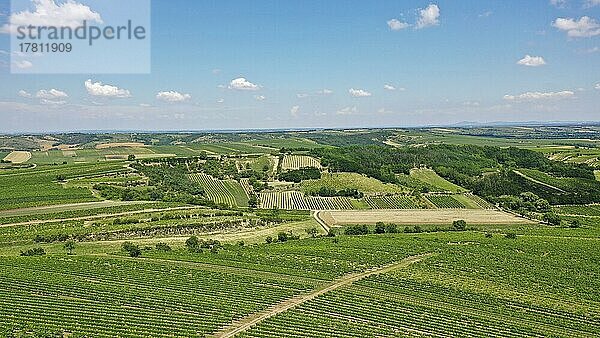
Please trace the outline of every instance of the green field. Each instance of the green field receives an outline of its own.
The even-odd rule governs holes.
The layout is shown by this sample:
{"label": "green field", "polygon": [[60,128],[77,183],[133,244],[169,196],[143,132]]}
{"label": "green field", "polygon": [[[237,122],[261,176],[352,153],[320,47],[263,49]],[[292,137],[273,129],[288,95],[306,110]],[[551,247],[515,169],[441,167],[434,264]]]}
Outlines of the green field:
{"label": "green field", "polygon": [[[78,134],[0,137],[0,143],[36,146],[40,140],[55,140],[53,145],[71,145],[71,150],[33,151],[34,169],[5,164],[0,172],[0,337],[341,337],[600,337],[600,183],[597,179],[595,127],[473,128],[398,130],[331,130],[311,132]],[[283,173],[294,175],[291,182],[283,181]],[[287,171],[309,165],[316,169]],[[586,139],[570,138],[581,133]]]}
{"label": "green field", "polygon": [[58,177],[62,176],[66,179],[80,177],[102,175],[127,171],[121,163],[106,163],[104,164],[74,165],[41,167],[34,169],[12,170],[0,172],[0,210],[15,209],[20,208],[81,202],[97,201],[98,199],[94,197],[89,189],[81,188],[66,188],[56,181]]}
{"label": "green field", "polygon": [[317,180],[311,180],[303,181],[301,185],[301,190],[306,194],[315,194],[322,188],[339,190],[350,189],[355,189],[366,194],[371,193],[401,193],[406,191],[397,185],[389,184],[385,184],[378,180],[354,173],[323,173],[321,179]]}
{"label": "green field", "polygon": [[428,169],[412,169],[410,175],[410,176],[423,182],[435,188],[436,191],[444,191],[456,193],[463,192],[467,190],[450,182],[441,177],[436,173],[432,170]]}
{"label": "green field", "polygon": [[600,170],[596,170],[598,171],[594,171],[594,172],[596,179],[596,180],[600,181]]}

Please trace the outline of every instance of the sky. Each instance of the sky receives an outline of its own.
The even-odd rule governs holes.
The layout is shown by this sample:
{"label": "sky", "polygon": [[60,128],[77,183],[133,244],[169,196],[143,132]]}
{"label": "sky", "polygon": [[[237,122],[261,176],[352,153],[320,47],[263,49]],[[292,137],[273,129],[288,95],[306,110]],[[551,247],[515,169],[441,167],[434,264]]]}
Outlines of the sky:
{"label": "sky", "polygon": [[[455,124],[465,122],[600,121],[600,0],[414,1],[331,1],[151,0],[151,71],[146,74],[11,74],[11,67],[34,72],[43,59],[11,57],[8,21],[12,14],[7,0],[0,0],[0,133],[108,130],[193,130],[400,127]],[[34,16],[48,6],[60,12],[67,4],[87,6],[90,12],[107,18],[95,0],[31,0],[30,11]],[[123,55],[122,63],[131,62],[131,56]],[[91,56],[90,65],[102,61]]]}

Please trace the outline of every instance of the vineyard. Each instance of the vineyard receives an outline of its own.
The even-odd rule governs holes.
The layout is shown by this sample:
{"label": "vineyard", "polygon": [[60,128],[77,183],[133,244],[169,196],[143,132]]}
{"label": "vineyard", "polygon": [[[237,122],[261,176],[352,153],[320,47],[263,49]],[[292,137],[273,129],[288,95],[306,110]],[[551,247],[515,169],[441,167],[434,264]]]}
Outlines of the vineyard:
{"label": "vineyard", "polygon": [[103,163],[104,164],[58,166],[0,172],[0,210],[15,209],[20,208],[72,203],[97,201],[89,189],[83,188],[64,187],[58,182],[58,178],[68,179],[108,175],[118,173],[124,173],[130,171],[121,164]]}
{"label": "vineyard", "polygon": [[364,200],[367,203],[371,209],[420,209],[419,204],[413,197],[403,196],[383,196],[381,197],[365,197]]}
{"label": "vineyard", "polygon": [[248,207],[248,196],[241,184],[234,180],[219,180],[209,175],[201,173],[191,174],[190,179],[195,182],[199,183],[205,190],[207,197],[216,203],[232,206],[244,207]]}
{"label": "vineyard", "polygon": [[464,192],[467,190],[454,184],[439,176],[435,171],[428,169],[413,169],[410,173],[411,177],[420,181],[424,183],[428,184],[429,187],[433,187],[434,191],[446,192],[459,193]]}
{"label": "vineyard", "polygon": [[320,164],[319,160],[313,157],[300,155],[286,155],[283,160],[281,166],[283,170],[295,170],[303,168],[310,167],[321,168],[321,164]]}
{"label": "vineyard", "polygon": [[260,208],[267,209],[277,208],[287,210],[343,210],[354,209],[350,199],[345,197],[308,197],[301,193],[296,191],[288,191],[284,192],[262,192],[259,194]]}
{"label": "vineyard", "polygon": [[438,208],[445,209],[462,209],[467,208],[466,206],[451,195],[429,195],[425,197]]}

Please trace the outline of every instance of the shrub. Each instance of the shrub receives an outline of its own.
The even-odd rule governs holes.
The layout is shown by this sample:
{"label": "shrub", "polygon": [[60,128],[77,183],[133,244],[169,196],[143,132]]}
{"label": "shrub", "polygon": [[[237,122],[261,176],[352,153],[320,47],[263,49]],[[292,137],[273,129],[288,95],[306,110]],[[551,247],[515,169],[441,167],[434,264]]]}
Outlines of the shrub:
{"label": "shrub", "polygon": [[506,239],[517,239],[517,235],[514,233],[507,233],[505,236]]}
{"label": "shrub", "polygon": [[130,242],[124,242],[122,246],[123,251],[124,251],[128,253],[130,257],[140,257],[142,253],[138,245],[136,245]]}
{"label": "shrub", "polygon": [[365,225],[352,225],[354,226],[349,226],[345,228],[345,234],[353,236],[358,235],[366,235],[370,233],[369,228]]}
{"label": "shrub", "polygon": [[44,249],[42,248],[35,248],[24,251],[21,251],[20,255],[23,256],[41,256],[46,254]]}
{"label": "shrub", "polygon": [[453,229],[457,231],[465,231],[467,227],[467,225],[466,221],[462,220],[457,220],[453,222]]}
{"label": "shrub", "polygon": [[157,251],[167,252],[172,250],[170,246],[168,244],[161,242],[162,243],[157,243],[155,247]]}

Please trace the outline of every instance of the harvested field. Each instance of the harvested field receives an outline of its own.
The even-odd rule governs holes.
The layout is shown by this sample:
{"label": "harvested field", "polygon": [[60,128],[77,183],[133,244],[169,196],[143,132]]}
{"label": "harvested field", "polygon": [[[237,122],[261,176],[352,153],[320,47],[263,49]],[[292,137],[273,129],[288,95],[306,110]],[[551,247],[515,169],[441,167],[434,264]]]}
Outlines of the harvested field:
{"label": "harvested field", "polygon": [[100,144],[96,146],[96,149],[101,149],[120,148],[133,148],[146,147],[146,145],[142,143],[134,142],[126,142],[122,143],[112,143]]}
{"label": "harvested field", "polygon": [[459,209],[448,210],[438,209],[425,209],[423,210],[380,210],[358,211],[326,211],[322,212],[322,218],[330,225],[367,224],[374,224],[378,222],[413,225],[416,224],[426,224],[430,225],[443,224],[449,224],[456,220],[464,220],[470,224],[529,224],[533,222],[504,212],[493,210]]}
{"label": "harvested field", "polygon": [[17,164],[24,163],[30,160],[32,156],[31,152],[25,151],[13,151],[7,155],[4,159],[6,161],[13,162],[11,163]]}

